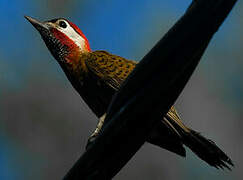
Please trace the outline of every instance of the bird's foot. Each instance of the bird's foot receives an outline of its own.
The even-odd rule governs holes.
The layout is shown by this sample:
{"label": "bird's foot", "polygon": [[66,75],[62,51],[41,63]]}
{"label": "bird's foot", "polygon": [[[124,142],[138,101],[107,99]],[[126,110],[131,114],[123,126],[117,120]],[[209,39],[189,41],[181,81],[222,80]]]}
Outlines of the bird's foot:
{"label": "bird's foot", "polygon": [[86,146],[86,150],[93,144],[98,135],[98,132],[97,134],[93,133],[88,139]]}
{"label": "bird's foot", "polygon": [[106,114],[104,114],[100,119],[96,127],[96,128],[89,138],[86,146],[86,150],[89,149],[87,148],[91,146],[89,145],[92,145],[99,134],[99,133],[102,128]]}

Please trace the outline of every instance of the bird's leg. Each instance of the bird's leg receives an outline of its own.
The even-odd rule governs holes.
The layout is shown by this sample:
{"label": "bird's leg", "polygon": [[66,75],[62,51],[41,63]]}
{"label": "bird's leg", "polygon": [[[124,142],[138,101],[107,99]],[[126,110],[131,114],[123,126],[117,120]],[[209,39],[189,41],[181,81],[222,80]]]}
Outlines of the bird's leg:
{"label": "bird's leg", "polygon": [[98,135],[103,126],[106,115],[106,112],[105,114],[101,116],[97,125],[95,129],[89,138],[87,143],[86,148],[86,150],[91,143],[92,145],[92,141],[93,143],[94,141]]}
{"label": "bird's leg", "polygon": [[105,114],[101,116],[95,130],[94,131],[91,135],[90,137],[96,137],[99,133],[104,123],[105,118],[106,116],[106,112]]}

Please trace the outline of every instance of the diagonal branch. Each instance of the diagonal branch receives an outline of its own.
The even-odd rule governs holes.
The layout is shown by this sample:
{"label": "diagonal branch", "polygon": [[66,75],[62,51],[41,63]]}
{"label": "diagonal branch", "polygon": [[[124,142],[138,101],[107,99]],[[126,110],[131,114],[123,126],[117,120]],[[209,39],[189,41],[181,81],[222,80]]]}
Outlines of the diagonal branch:
{"label": "diagonal branch", "polygon": [[64,178],[65,180],[88,179],[112,179],[138,150],[144,143],[147,136],[150,132],[155,124],[167,113],[169,109],[174,103],[186,84],[197,65],[206,48],[212,37],[227,16],[237,0],[194,0],[184,15],[156,45],[141,61],[125,82],[120,90],[113,99],[110,105],[103,130],[94,142],[75,164]]}

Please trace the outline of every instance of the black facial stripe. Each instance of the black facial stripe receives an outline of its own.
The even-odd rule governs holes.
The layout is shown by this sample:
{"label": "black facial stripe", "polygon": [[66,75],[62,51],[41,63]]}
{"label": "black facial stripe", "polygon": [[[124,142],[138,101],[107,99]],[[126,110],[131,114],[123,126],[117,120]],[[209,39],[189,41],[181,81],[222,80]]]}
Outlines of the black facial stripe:
{"label": "black facial stripe", "polygon": [[44,41],[47,47],[56,60],[60,61],[64,61],[64,57],[68,55],[69,51],[67,46],[62,44],[61,42],[50,33],[50,31],[45,31],[47,32],[42,32],[41,34],[42,38]]}

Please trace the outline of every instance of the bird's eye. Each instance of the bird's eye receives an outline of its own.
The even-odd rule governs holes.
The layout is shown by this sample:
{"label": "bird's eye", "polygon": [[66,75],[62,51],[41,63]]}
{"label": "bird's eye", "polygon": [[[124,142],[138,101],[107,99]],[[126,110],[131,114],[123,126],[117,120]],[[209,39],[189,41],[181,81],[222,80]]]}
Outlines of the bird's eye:
{"label": "bird's eye", "polygon": [[60,27],[65,28],[67,27],[67,25],[64,21],[60,21],[59,24]]}

